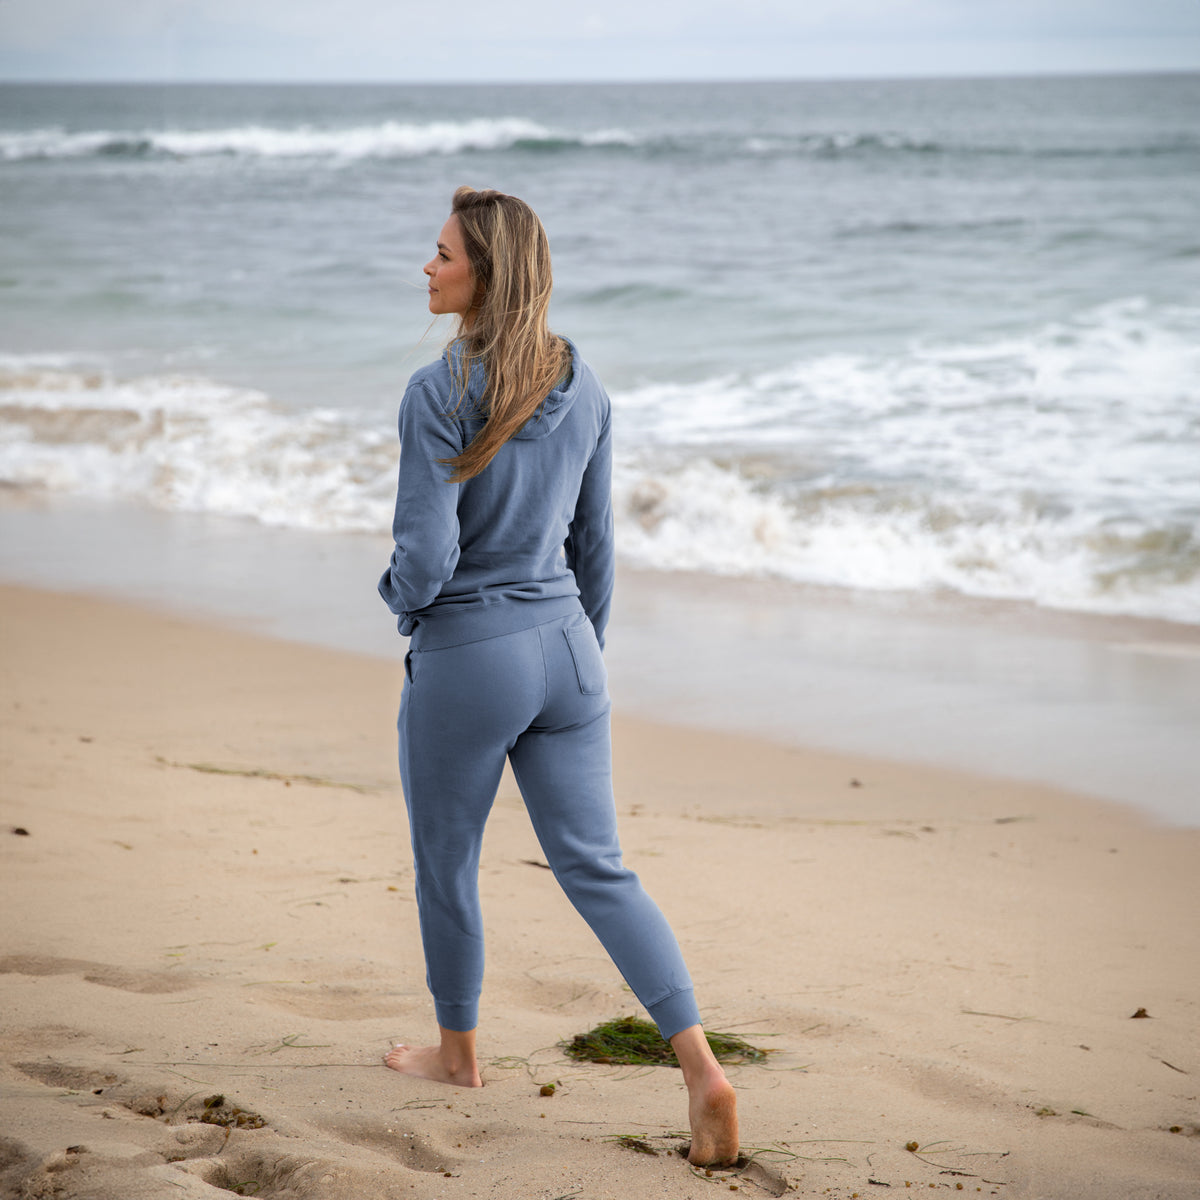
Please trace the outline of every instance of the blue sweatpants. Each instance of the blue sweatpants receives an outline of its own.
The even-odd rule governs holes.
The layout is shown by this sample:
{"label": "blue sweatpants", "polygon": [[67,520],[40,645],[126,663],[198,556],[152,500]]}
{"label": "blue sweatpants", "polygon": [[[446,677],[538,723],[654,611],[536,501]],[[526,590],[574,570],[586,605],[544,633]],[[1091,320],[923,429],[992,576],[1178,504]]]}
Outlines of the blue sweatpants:
{"label": "blue sweatpants", "polygon": [[484,828],[507,758],[511,764],[543,852],[565,894],[593,930],[666,1039],[699,1021],[690,979],[675,938],[663,914],[621,859],[611,778],[610,709],[604,663],[590,622],[574,600],[534,603],[529,613],[551,618],[515,632],[488,635],[489,622],[468,615],[419,622],[412,636],[398,721],[400,769],[410,824],[416,876],[416,894],[429,984],[440,1026],[460,1032],[476,1028],[484,964],[484,940],[477,877]]}

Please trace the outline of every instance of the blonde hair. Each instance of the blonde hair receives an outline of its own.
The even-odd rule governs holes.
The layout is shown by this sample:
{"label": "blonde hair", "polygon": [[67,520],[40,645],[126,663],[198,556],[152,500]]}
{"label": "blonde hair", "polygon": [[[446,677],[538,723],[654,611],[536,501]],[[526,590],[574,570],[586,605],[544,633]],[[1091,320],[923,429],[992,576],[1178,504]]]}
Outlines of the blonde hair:
{"label": "blonde hair", "polygon": [[482,364],[486,384],[480,407],[486,423],[459,456],[441,461],[452,467],[451,482],[463,482],[484,470],[501,447],[530,419],[570,366],[570,349],[564,340],[548,331],[547,316],[553,283],[548,240],[539,218],[523,200],[494,190],[478,191],[465,185],[454,192],[452,212],[459,222],[476,291],[475,306],[460,318],[450,360],[462,403],[474,364]]}

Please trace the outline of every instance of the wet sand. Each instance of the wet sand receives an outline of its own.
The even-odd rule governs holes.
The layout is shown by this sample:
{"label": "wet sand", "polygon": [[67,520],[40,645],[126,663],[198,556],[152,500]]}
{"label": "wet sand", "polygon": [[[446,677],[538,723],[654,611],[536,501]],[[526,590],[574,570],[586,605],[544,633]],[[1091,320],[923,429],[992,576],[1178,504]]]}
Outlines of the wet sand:
{"label": "wet sand", "polygon": [[[927,764],[1002,778],[1030,780],[1129,804],[1165,821],[1200,827],[1200,626],[1127,617],[1105,617],[949,596],[820,589],[773,581],[622,570],[605,654],[616,709],[657,721],[757,735],[795,745]],[[269,528],[249,521],[15,492],[0,496],[0,582],[126,599],[235,628],[397,660],[405,649],[375,589],[392,546],[387,538]]]}

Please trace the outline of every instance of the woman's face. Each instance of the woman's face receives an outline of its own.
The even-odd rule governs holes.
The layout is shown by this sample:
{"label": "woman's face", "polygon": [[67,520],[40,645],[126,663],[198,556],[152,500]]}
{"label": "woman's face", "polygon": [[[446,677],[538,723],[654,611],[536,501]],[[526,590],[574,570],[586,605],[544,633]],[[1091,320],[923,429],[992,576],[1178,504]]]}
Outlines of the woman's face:
{"label": "woman's face", "polygon": [[443,227],[439,236],[436,255],[422,268],[429,279],[429,311],[436,315],[457,314],[465,318],[474,306],[476,287],[470,268],[461,228],[457,216],[451,215]]}

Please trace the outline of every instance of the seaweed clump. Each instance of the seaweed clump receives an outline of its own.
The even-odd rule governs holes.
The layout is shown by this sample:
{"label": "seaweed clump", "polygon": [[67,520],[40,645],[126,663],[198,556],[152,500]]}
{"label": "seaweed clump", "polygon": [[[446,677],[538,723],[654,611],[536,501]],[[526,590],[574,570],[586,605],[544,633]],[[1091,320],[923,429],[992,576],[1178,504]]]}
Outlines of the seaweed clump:
{"label": "seaweed clump", "polygon": [[198,1115],[188,1117],[189,1121],[214,1125],[227,1128],[246,1129],[257,1129],[265,1127],[267,1123],[260,1115],[226,1103],[224,1095],[218,1094],[205,1098],[203,1111]]}
{"label": "seaweed clump", "polygon": [[[623,1017],[607,1021],[586,1032],[558,1044],[572,1060],[614,1065],[655,1065],[680,1066],[671,1045],[663,1039],[653,1023],[633,1017]],[[717,1060],[724,1063],[764,1062],[769,1052],[755,1047],[736,1035],[706,1031],[705,1036]]]}

